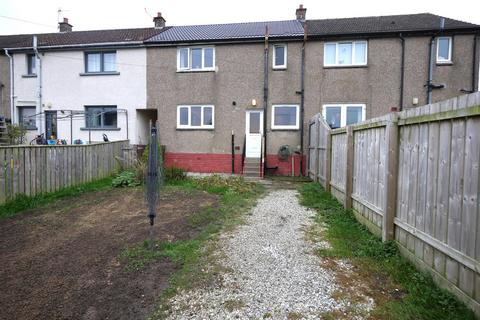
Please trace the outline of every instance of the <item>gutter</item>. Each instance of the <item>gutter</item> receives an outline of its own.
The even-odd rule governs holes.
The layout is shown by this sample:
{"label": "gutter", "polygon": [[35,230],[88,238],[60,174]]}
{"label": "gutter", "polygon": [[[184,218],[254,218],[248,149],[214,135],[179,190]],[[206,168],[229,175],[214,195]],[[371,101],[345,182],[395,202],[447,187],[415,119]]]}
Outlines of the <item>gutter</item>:
{"label": "gutter", "polygon": [[400,32],[399,37],[401,41],[401,69],[400,88],[400,92],[399,111],[403,111],[404,91],[404,83],[405,63],[405,39],[402,34]]}
{"label": "gutter", "polygon": [[5,54],[8,56],[10,64],[10,70],[9,74],[10,82],[10,113],[11,123],[14,124],[16,119],[15,117],[14,110],[15,112],[14,105],[14,61],[8,50],[9,49],[5,49]]}

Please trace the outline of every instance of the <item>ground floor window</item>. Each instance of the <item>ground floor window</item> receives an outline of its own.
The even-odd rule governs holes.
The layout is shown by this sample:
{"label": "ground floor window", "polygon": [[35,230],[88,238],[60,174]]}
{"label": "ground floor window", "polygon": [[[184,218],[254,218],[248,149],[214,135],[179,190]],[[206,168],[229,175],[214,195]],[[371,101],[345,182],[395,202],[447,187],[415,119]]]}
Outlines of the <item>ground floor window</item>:
{"label": "ground floor window", "polygon": [[360,122],[365,120],[365,104],[327,104],[323,106],[323,115],[325,119],[331,128],[337,128],[356,123]]}
{"label": "ground floor window", "polygon": [[100,128],[104,128],[108,129],[117,128],[117,106],[85,106],[85,115],[86,127],[94,129]]}
{"label": "ground floor window", "polygon": [[19,113],[19,123],[23,125],[26,129],[36,129],[36,116],[35,118],[36,112],[36,107],[34,106],[20,106],[18,107]]}
{"label": "ground floor window", "polygon": [[214,129],[214,105],[182,105],[177,107],[177,128],[182,129]]}
{"label": "ground floor window", "polygon": [[272,105],[272,129],[276,129],[293,130],[299,129],[299,105]]}

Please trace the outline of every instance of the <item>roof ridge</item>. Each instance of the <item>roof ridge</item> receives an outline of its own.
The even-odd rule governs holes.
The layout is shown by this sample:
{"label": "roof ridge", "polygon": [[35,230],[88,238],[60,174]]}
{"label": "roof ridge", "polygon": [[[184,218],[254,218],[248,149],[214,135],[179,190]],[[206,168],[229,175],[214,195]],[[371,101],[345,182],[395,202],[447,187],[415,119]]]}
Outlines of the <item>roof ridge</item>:
{"label": "roof ridge", "polygon": [[280,20],[262,21],[258,21],[240,22],[224,23],[204,24],[183,25],[176,25],[168,26],[173,28],[178,27],[196,27],[217,26],[235,25],[246,24],[254,24],[269,23],[290,22],[297,22],[299,21],[295,19],[292,19],[288,20]]}

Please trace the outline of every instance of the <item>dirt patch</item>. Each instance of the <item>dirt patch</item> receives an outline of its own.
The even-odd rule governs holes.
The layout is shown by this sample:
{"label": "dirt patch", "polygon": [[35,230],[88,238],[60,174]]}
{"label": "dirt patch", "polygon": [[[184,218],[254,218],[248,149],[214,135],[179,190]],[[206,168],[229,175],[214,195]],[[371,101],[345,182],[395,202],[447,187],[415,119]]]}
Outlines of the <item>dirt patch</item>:
{"label": "dirt patch", "polygon": [[[154,309],[156,300],[168,283],[168,277],[178,268],[167,259],[150,264],[141,271],[127,272],[117,257],[124,248],[143,242],[148,237],[148,224],[143,193],[135,189],[113,189],[62,200],[45,208],[30,211],[0,222],[0,254],[1,258],[0,277],[0,319],[142,319]],[[158,240],[173,241],[193,238],[200,230],[188,223],[188,217],[218,203],[218,196],[202,192],[170,190],[162,195],[158,208],[155,230]]]}

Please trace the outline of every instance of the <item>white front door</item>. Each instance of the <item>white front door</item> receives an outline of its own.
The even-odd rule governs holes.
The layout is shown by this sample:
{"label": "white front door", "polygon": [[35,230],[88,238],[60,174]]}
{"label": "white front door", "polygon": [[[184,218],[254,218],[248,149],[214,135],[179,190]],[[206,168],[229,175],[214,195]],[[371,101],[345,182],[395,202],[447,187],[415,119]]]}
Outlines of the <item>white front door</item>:
{"label": "white front door", "polygon": [[247,158],[260,158],[261,156],[262,141],[263,127],[263,111],[259,110],[247,110],[246,113],[246,144],[245,142],[246,150],[246,154],[245,152]]}

